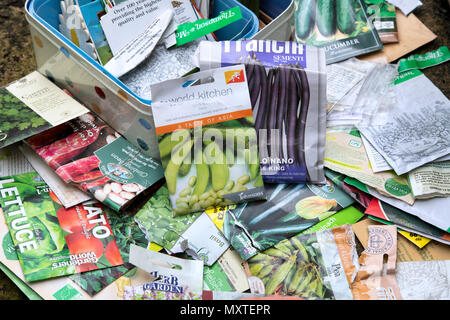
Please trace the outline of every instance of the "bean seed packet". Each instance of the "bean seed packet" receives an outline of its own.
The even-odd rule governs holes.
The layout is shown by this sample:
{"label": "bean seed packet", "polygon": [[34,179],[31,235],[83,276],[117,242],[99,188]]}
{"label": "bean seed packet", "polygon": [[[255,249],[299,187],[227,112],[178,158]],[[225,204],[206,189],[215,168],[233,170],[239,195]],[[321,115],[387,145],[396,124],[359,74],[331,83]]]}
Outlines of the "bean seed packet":
{"label": "bean seed packet", "polygon": [[340,0],[332,1],[320,0],[316,1],[310,0],[295,0],[295,40],[300,43],[325,48],[327,64],[338,62],[346,59],[382,49],[383,45],[377,31],[370,22],[366,9],[365,0]]}
{"label": "bean seed packet", "polygon": [[327,98],[326,93],[327,84],[325,54],[323,50],[293,42],[286,42],[249,40],[245,41],[201,42],[196,56],[198,66],[203,70],[226,67],[243,63],[246,68],[247,79],[258,138],[261,171],[264,181],[268,183],[324,183],[323,162],[325,143],[326,111]]}
{"label": "bean seed packet", "polygon": [[251,258],[248,262],[251,275],[260,278],[265,285],[265,295],[272,295],[295,296],[307,299],[338,300],[352,300],[353,296],[350,287],[359,269],[358,257],[355,245],[355,237],[350,224],[345,225],[309,234],[302,234],[283,241]]}
{"label": "bean seed packet", "polygon": [[291,185],[283,184],[266,186],[268,200],[245,204],[227,210],[223,226],[223,233],[240,256],[245,260],[285,239],[292,237],[313,226],[352,204],[354,200],[334,185],[330,180],[324,185]]}
{"label": "bean seed packet", "polygon": [[15,249],[27,282],[40,280],[110,267],[124,264],[122,258],[102,205],[95,201],[87,202],[69,209],[65,209],[36,172],[27,173],[3,177],[0,181],[0,205],[11,235],[8,240]]}
{"label": "bean seed packet", "polygon": [[259,159],[256,134],[245,70],[243,65],[200,72],[183,78],[166,81],[152,86],[152,105],[160,153],[173,210],[175,216],[203,211],[208,208],[265,199],[264,185],[259,166]]}
{"label": "bean seed packet", "polygon": [[164,181],[162,168],[160,162],[142,153],[133,145],[115,131],[99,118],[90,112],[82,116],[32,137],[25,141],[56,173],[64,181],[73,185],[83,191],[92,194],[94,198],[118,212],[124,212],[132,203],[137,203],[155,191]]}

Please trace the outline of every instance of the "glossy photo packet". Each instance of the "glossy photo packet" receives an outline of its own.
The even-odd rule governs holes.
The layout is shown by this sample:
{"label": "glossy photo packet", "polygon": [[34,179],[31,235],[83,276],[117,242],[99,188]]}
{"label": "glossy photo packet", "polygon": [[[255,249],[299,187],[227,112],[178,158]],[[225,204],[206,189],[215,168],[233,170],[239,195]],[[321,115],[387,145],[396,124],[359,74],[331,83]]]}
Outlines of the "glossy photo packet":
{"label": "glossy photo packet", "polygon": [[323,164],[325,143],[326,109],[327,100],[326,93],[327,82],[325,58],[325,52],[321,49],[292,42],[280,42],[272,40],[243,40],[245,41],[201,42],[194,59],[201,70],[211,69],[241,64],[245,65],[252,107],[255,118],[255,127],[258,133],[258,145],[260,154],[261,170],[265,183],[325,183]]}
{"label": "glossy photo packet", "polygon": [[239,65],[196,73],[186,77],[167,81],[152,85],[152,106],[161,159],[173,209],[175,216],[203,211],[209,208],[266,199],[263,180],[261,174],[255,127],[244,65]]}

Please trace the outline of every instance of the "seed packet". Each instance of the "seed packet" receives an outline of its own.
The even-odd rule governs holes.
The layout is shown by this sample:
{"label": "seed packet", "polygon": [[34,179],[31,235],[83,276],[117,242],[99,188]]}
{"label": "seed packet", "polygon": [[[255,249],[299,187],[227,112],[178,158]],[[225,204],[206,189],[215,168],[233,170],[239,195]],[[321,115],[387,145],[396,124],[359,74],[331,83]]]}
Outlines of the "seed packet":
{"label": "seed packet", "polygon": [[305,234],[284,240],[274,246],[255,256],[248,261],[251,274],[261,279],[264,283],[266,295],[273,295],[296,296],[307,299],[342,300],[352,300],[353,296],[350,289],[350,284],[354,279],[359,267],[354,235],[350,224],[310,234]]}
{"label": "seed packet", "polygon": [[352,285],[352,292],[355,300],[402,300],[402,296],[399,289],[395,274],[396,262],[397,240],[397,230],[396,226],[378,226],[373,225],[368,226],[369,234],[369,240],[367,246],[359,258],[360,268]]}
{"label": "seed packet", "polygon": [[33,167],[33,169],[28,171],[35,170],[47,184],[56,195],[61,202],[61,204],[67,208],[80,204],[93,198],[92,196],[80,190],[74,186],[66,183],[57,175],[53,169],[48,166],[46,162],[25,143],[21,143],[18,147],[25,157]]}
{"label": "seed packet", "polygon": [[133,145],[121,136],[94,114],[90,113],[30,138],[25,141],[66,183],[70,183],[83,191],[91,194],[98,200],[117,212],[123,212],[132,204],[147,196],[164,181],[162,168],[159,162],[142,153]]}
{"label": "seed packet", "polygon": [[130,262],[134,265],[144,270],[152,275],[155,279],[154,281],[137,287],[129,286],[124,286],[124,300],[201,300],[202,295],[203,277],[203,261],[183,259],[152,251],[134,245],[130,245]]}
{"label": "seed packet", "polygon": [[152,105],[161,158],[172,205],[175,216],[203,211],[208,208],[265,199],[264,186],[259,166],[256,135],[244,65],[199,72],[187,77],[166,81],[152,86]]}
{"label": "seed packet", "polygon": [[245,204],[227,210],[223,226],[225,236],[243,259],[247,260],[258,253],[274,245],[282,240],[296,235],[333,215],[340,210],[349,206],[355,201],[334,185],[330,180],[324,185],[289,185],[285,184],[275,185],[266,185],[268,200]]}
{"label": "seed packet", "polygon": [[7,86],[0,89],[0,149],[59,125],[65,122],[87,113],[89,110],[78,102],[70,97],[51,81],[37,71],[34,71],[26,76],[11,83]]}
{"label": "seed packet", "polygon": [[[387,90],[394,93],[394,99],[384,106],[383,113],[376,113],[372,123],[357,125],[360,131],[389,164],[399,176],[446,155],[450,154],[450,142],[448,129],[450,125],[450,101],[420,70],[414,69],[398,74],[393,84],[389,82]],[[364,95],[368,91],[363,88],[358,95]]]}
{"label": "seed packet", "polygon": [[387,1],[381,0],[364,0],[367,7],[367,14],[369,15],[369,19],[373,24],[379,36],[382,43],[395,43],[399,42],[397,25],[396,16],[396,10],[395,6]]}
{"label": "seed packet", "polygon": [[[130,270],[135,269],[135,266],[129,263],[129,249],[131,244],[133,244],[146,248],[148,243],[144,233],[140,229],[137,223],[136,223],[131,215],[121,215],[117,214],[111,210],[107,210],[107,217],[112,231],[115,236],[116,243],[123,261],[123,265],[80,273],[69,276],[70,279],[82,289],[91,297],[97,294],[103,290],[118,279],[127,274]],[[114,262],[116,258],[108,253],[112,249],[107,247],[105,249],[105,254],[108,261]]]}
{"label": "seed packet", "polygon": [[293,42],[285,42],[254,40],[247,41],[201,42],[196,57],[199,66],[201,70],[223,67],[244,63],[246,67],[247,78],[258,137],[261,167],[264,181],[270,183],[324,183],[325,179],[323,171],[324,141],[326,122],[326,88],[327,84],[325,58],[323,50]]}
{"label": "seed packet", "polygon": [[295,0],[295,40],[303,44],[317,46],[325,49],[327,64],[338,62],[349,58],[382,49],[383,46],[376,29],[371,25],[366,9],[365,4],[363,0],[339,0],[335,1],[325,0]]}
{"label": "seed packet", "polygon": [[[0,201],[1,209],[10,232],[10,236],[8,240],[15,249],[27,282],[40,280],[110,267],[124,264],[102,205],[95,201],[88,202],[68,209],[64,208],[35,171],[21,174],[0,178]],[[4,241],[4,246],[8,245]]]}
{"label": "seed packet", "polygon": [[332,128],[327,128],[327,139],[325,155],[325,167],[353,178],[357,179],[363,183],[375,188],[387,196],[398,199],[410,205],[414,203],[415,199],[413,197],[409,186],[406,177],[397,175],[392,171],[374,173],[360,134],[357,130],[351,130],[348,132]]}

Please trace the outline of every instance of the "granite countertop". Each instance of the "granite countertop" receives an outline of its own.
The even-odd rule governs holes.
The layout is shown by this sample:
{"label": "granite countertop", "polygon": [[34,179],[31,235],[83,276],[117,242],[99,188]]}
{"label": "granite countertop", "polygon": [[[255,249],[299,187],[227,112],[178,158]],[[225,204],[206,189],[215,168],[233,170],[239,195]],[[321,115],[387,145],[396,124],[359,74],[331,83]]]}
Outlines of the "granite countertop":
{"label": "granite countertop", "polygon": [[[0,3],[0,75],[0,86],[3,86],[15,80],[28,74],[36,69],[36,64],[28,24],[25,19],[24,0],[2,0]],[[434,50],[442,46],[450,46],[449,42],[450,38],[450,26],[449,17],[450,15],[449,0],[422,0],[423,6],[415,11],[415,15],[429,28],[438,36],[436,40],[412,52],[422,54]],[[450,97],[450,62],[442,65],[424,70],[425,74],[436,86],[440,88],[447,97]],[[10,300],[27,299],[25,295],[14,285],[4,273],[0,271],[0,300]]]}

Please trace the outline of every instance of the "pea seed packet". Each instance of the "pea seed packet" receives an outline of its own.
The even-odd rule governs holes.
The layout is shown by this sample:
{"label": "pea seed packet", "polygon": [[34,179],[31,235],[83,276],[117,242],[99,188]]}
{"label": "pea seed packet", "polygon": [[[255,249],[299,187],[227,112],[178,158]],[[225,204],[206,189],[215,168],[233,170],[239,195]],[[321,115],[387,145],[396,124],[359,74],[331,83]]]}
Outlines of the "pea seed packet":
{"label": "pea seed packet", "polygon": [[69,183],[84,192],[90,194],[97,200],[103,203],[115,211],[122,212],[127,211],[131,204],[137,204],[135,208],[139,208],[138,204],[155,191],[164,181],[162,168],[160,162],[140,152],[138,148],[134,146],[109,126],[101,119],[92,113],[89,113],[25,140],[26,144],[47,163],[65,183]]}
{"label": "pea seed packet", "polygon": [[65,209],[36,172],[27,173],[4,177],[0,179],[0,206],[10,233],[9,242],[15,249],[27,282],[40,280],[110,267],[124,264],[122,258],[102,205],[97,202],[87,202],[82,205],[73,207],[69,209]]}
{"label": "pea seed packet", "polygon": [[382,49],[383,45],[377,31],[370,22],[366,9],[366,5],[363,0],[340,0],[332,1],[320,0],[316,1],[310,0],[295,0],[295,40],[300,43],[325,48],[327,64],[333,63],[345,60],[349,58],[376,51]]}
{"label": "pea seed packet", "polygon": [[261,279],[265,287],[265,295],[295,296],[307,299],[336,300],[352,300],[353,296],[350,287],[359,269],[358,257],[355,245],[355,237],[350,223],[345,225],[309,234],[303,234],[281,241],[274,246],[251,258],[248,262],[251,275]]}
{"label": "pea seed packet", "polygon": [[208,42],[202,41],[197,52],[198,67],[204,70],[241,64],[245,65],[250,96],[258,137],[261,171],[265,183],[326,183],[323,171],[323,160],[325,143],[327,79],[324,50],[292,42],[284,42],[272,40],[240,40],[236,41]]}
{"label": "pea seed packet", "polygon": [[182,78],[166,81],[152,86],[152,106],[159,145],[159,149],[173,210],[175,216],[203,211],[208,208],[265,199],[264,185],[259,166],[259,159],[256,134],[244,65],[238,65],[201,72]]}

